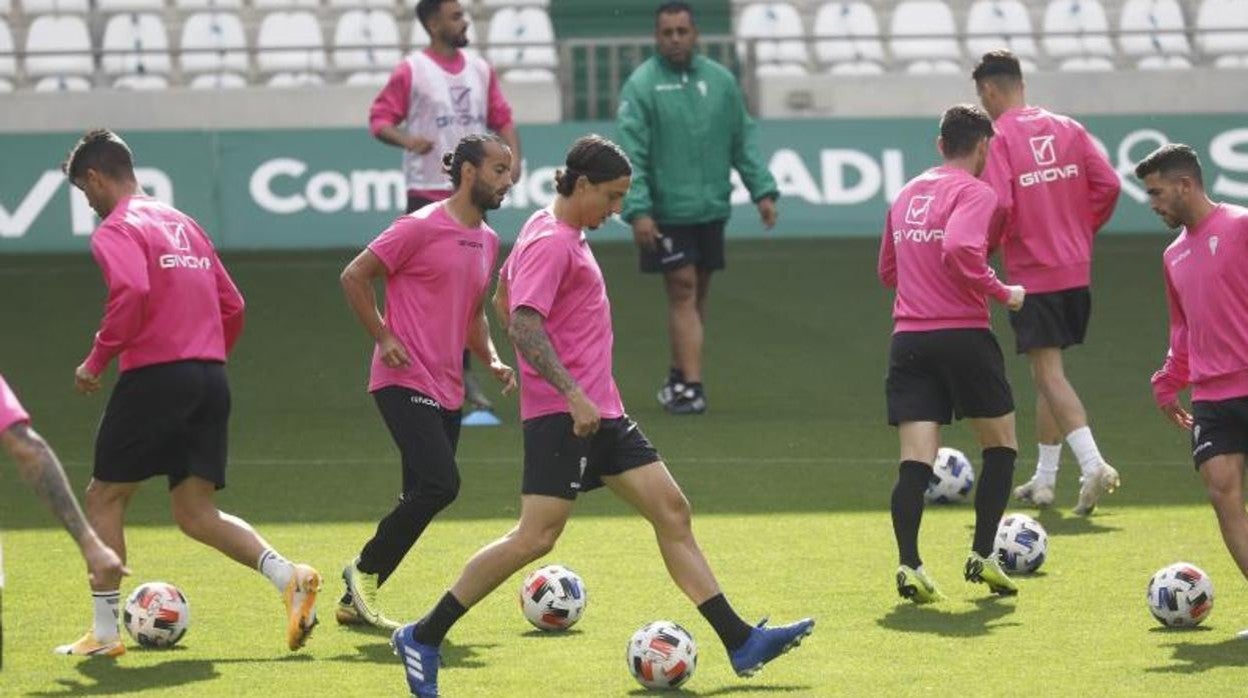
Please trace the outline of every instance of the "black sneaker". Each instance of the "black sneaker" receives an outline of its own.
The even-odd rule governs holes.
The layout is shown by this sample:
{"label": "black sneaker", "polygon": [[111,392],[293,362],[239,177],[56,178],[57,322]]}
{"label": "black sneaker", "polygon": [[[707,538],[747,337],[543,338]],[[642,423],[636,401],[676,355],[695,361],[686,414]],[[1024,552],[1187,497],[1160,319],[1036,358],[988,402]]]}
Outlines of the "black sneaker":
{"label": "black sneaker", "polygon": [[662,407],[666,408],[672,401],[678,393],[682,392],[685,388],[683,375],[679,369],[671,367],[667,379],[656,395],[657,400]]}
{"label": "black sneaker", "polygon": [[672,415],[691,415],[704,413],[707,408],[707,402],[703,391],[697,387],[680,384],[679,386],[674,386],[674,392],[672,400],[663,406]]}

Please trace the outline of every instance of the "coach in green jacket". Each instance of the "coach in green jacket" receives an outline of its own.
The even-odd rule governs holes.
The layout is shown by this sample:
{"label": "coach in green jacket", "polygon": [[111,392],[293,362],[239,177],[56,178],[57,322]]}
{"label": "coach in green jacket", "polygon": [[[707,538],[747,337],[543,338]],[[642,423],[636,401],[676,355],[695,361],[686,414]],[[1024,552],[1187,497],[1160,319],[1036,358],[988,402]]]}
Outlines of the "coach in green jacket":
{"label": "coach in green jacket", "polygon": [[778,190],[757,146],[755,124],[746,111],[743,96],[730,70],[695,52],[698,34],[691,7],[685,2],[666,2],[658,8],[655,14],[657,53],[634,71],[622,89],[618,115],[618,141],[633,163],[632,185],[623,207],[622,217],[632,226],[643,272],[663,273],[668,299],[668,325],[671,344],[671,365],[668,378],[658,394],[659,402],[672,414],[700,414],[707,408],[702,383],[703,328],[711,274],[724,267],[724,227],[730,213],[731,169],[735,168],[756,203],[764,226],[770,230],[776,220]]}

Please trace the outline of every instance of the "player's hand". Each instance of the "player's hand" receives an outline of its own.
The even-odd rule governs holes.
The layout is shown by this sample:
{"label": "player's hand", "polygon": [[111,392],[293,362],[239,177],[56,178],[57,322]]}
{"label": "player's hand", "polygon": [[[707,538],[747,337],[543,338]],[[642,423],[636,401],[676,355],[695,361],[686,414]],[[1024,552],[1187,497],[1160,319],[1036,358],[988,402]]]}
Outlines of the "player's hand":
{"label": "player's hand", "polygon": [[601,415],[596,405],[578,388],[568,398],[571,415],[573,419],[573,430],[576,437],[587,438],[595,434],[600,425]]}
{"label": "player's hand", "polygon": [[503,385],[502,392],[503,395],[508,395],[515,391],[517,387],[517,383],[514,369],[506,364],[498,360],[493,360],[489,366],[489,370],[497,381]]}
{"label": "player's hand", "polygon": [[657,249],[658,241],[661,237],[654,219],[648,216],[639,216],[631,221],[635,242],[640,249],[649,251],[653,251]]}
{"label": "player's hand", "polygon": [[99,375],[91,373],[84,363],[76,368],[75,373],[75,387],[78,392],[85,395],[93,393],[101,389]]}
{"label": "player's hand", "polygon": [[1009,294],[1006,304],[1009,309],[1013,311],[1018,311],[1023,306],[1026,295],[1026,291],[1024,287],[1015,285],[1016,286],[1007,286]]}
{"label": "player's hand", "polygon": [[382,363],[391,368],[405,367],[410,365],[410,358],[402,343],[389,328],[383,327],[378,343]]}
{"label": "player's hand", "polygon": [[422,137],[413,135],[408,138],[405,144],[406,149],[420,155],[426,154],[432,150],[433,146],[433,142]]}
{"label": "player's hand", "polygon": [[778,218],[778,211],[774,198],[768,197],[758,201],[757,206],[762,224],[766,230],[771,230],[775,225]]}
{"label": "player's hand", "polygon": [[116,552],[102,542],[98,537],[92,536],[91,540],[83,548],[82,553],[86,562],[89,580],[93,586],[113,589],[118,588],[122,577],[130,575],[130,570],[126,567]]}
{"label": "player's hand", "polygon": [[1167,419],[1182,429],[1190,431],[1193,427],[1193,420],[1192,415],[1185,410],[1177,400],[1159,407]]}

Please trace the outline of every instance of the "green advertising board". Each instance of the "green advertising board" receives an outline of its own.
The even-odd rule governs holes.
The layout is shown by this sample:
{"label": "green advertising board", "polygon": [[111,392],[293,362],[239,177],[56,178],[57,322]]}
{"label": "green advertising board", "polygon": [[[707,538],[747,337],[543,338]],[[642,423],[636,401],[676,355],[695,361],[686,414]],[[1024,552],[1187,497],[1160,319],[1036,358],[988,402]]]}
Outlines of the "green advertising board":
{"label": "green advertising board", "polygon": [[[402,211],[405,197],[397,152],[372,140],[364,129],[149,131],[122,133],[135,151],[140,182],[153,193],[196,217],[222,249],[274,249],[356,247],[371,239]],[[936,163],[934,120],[928,119],[841,119],[760,122],[760,145],[782,192],[780,223],[769,237],[876,236],[887,205],[908,179]],[[1130,173],[1132,164],[1161,143],[1179,140],[1195,147],[1204,161],[1206,184],[1213,198],[1248,206],[1248,118],[1222,115],[1088,117],[1085,122],[1124,179],[1123,195],[1108,230],[1114,233],[1159,232],[1162,226],[1148,208],[1144,193]],[[84,251],[95,220],[83,197],[68,186],[58,166],[78,134],[0,134],[4,165],[0,170],[0,252]],[[586,132],[614,133],[610,121],[521,127],[526,171],[501,210],[491,213],[490,221],[505,241],[511,241],[532,210],[553,199],[553,176],[569,143]],[[729,234],[737,238],[765,235],[744,190],[738,186]],[[616,221],[598,234],[607,239],[627,239],[628,228]]]}

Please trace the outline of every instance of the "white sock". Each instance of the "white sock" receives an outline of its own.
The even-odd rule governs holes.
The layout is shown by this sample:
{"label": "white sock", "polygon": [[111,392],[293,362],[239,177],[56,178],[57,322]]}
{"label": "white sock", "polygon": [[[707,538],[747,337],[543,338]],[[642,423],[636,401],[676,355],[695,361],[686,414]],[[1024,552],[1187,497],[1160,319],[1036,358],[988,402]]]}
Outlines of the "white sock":
{"label": "white sock", "polygon": [[294,565],[272,549],[265,549],[261,554],[257,563],[257,569],[275,586],[279,593],[284,593],[294,573]]}
{"label": "white sock", "polygon": [[1085,477],[1095,473],[1103,460],[1089,426],[1086,426],[1075,430],[1066,436],[1066,440],[1078,460],[1082,473]]}
{"label": "white sock", "polygon": [[1039,455],[1035,474],[1038,481],[1054,488],[1063,446],[1060,442],[1052,445],[1041,443],[1038,446]]}
{"label": "white sock", "polygon": [[96,639],[103,642],[117,639],[119,635],[119,590],[92,592],[93,602],[93,633]]}

